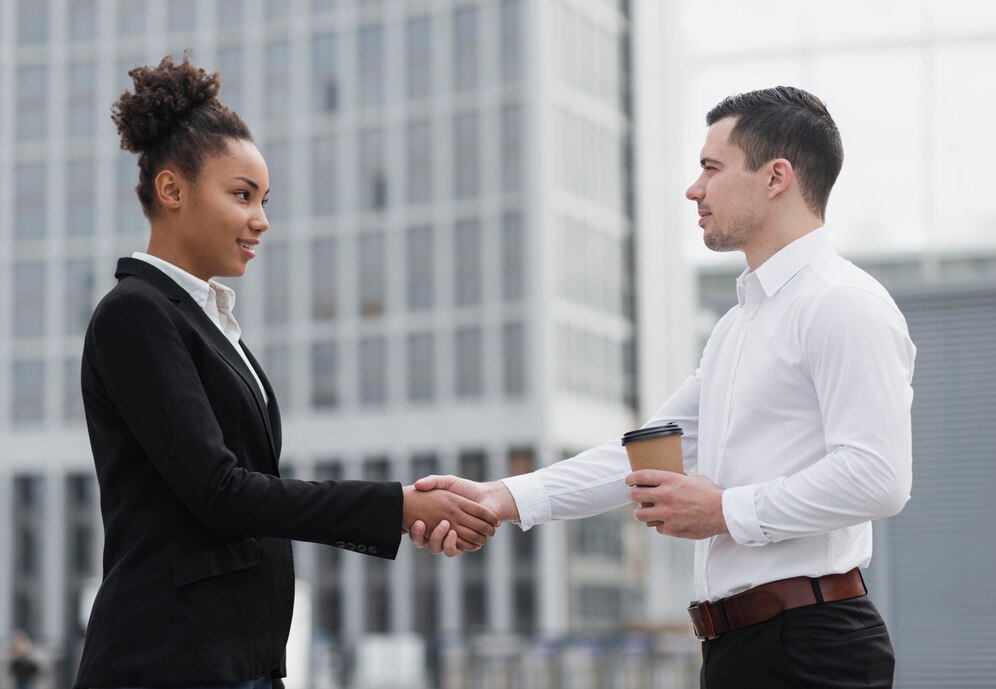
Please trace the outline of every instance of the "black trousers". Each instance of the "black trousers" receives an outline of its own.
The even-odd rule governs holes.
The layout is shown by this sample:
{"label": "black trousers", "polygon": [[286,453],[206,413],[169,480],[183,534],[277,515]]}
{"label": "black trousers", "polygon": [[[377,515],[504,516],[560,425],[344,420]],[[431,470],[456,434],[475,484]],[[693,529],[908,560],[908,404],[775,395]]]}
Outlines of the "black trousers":
{"label": "black trousers", "polygon": [[700,689],[892,689],[895,659],[888,632],[878,611],[867,595],[859,598],[790,610],[771,620],[729,632],[712,641],[703,641],[703,665],[700,677]]}

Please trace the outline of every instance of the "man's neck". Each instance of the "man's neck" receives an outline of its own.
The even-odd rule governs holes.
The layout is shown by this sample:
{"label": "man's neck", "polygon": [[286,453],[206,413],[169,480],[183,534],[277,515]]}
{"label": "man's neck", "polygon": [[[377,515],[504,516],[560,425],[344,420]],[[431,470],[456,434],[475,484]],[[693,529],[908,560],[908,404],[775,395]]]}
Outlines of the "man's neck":
{"label": "man's neck", "polygon": [[754,271],[781,250],[798,239],[823,226],[823,220],[814,214],[807,217],[781,223],[777,225],[764,228],[752,239],[751,245],[744,248],[748,269]]}

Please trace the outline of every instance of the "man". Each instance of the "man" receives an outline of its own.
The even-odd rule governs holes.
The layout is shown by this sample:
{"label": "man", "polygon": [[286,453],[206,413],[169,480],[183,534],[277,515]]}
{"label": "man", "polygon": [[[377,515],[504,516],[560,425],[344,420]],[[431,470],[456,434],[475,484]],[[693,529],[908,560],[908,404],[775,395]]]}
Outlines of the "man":
{"label": "man", "polygon": [[[703,689],[795,687],[891,687],[895,660],[888,633],[864,586],[858,569],[868,566],[872,552],[872,520],[897,514],[908,500],[911,481],[911,383],[915,353],[902,315],[882,285],[832,251],[824,224],[826,204],[844,158],[838,129],[821,100],[798,88],[779,87],[728,97],[707,114],[708,133],[701,155],[701,174],[685,194],[697,207],[706,245],[716,251],[744,251],[748,268],[737,280],[738,303],[718,322],[705,348],[699,367],[645,425],[656,426],[673,420],[684,429],[683,450],[689,476],[650,470],[630,472],[623,447],[614,442],[524,476],[482,485],[453,477],[428,477],[418,488],[445,487],[477,500],[525,528],[547,520],[584,517],[633,501],[639,522],[660,521],[659,534],[696,539],[695,582],[699,602],[688,609],[698,636],[703,639]],[[455,539],[440,526],[426,542],[422,527],[412,535],[417,544],[456,555]]]}

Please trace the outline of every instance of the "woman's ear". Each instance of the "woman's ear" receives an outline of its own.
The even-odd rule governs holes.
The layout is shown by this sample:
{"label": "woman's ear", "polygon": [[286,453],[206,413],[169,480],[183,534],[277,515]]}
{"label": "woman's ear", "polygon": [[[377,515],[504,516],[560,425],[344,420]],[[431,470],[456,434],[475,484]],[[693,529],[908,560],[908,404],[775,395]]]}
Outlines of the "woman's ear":
{"label": "woman's ear", "polygon": [[154,180],[155,196],[158,203],[162,208],[169,210],[175,210],[181,208],[181,193],[182,181],[176,172],[167,168],[160,171],[156,176]]}

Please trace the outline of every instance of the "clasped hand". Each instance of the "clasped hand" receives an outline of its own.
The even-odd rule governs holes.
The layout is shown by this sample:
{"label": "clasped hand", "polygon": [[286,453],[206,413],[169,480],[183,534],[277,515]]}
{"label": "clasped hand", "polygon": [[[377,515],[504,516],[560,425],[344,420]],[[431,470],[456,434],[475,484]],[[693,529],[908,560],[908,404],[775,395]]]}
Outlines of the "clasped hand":
{"label": "clasped hand", "polygon": [[[519,516],[514,500],[504,484],[499,481],[484,483],[477,482],[450,475],[442,476],[432,475],[419,480],[413,485],[418,491],[452,492],[479,505],[500,520],[517,520]],[[434,525],[430,522],[417,521],[413,523],[408,531],[410,539],[415,547],[422,548],[428,547],[431,554],[445,553],[448,557],[453,557],[465,551],[479,550],[484,541],[478,542],[463,538],[457,530],[444,520]]]}
{"label": "clasped hand", "polygon": [[[498,516],[490,509],[473,500],[448,490],[427,488],[417,489],[414,485],[403,487],[404,496],[402,529],[408,534],[417,533],[420,540],[424,534],[427,525],[438,531],[444,527],[454,549],[467,550],[478,550],[495,532],[500,523]],[[413,535],[412,540],[417,543]]]}

